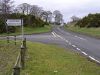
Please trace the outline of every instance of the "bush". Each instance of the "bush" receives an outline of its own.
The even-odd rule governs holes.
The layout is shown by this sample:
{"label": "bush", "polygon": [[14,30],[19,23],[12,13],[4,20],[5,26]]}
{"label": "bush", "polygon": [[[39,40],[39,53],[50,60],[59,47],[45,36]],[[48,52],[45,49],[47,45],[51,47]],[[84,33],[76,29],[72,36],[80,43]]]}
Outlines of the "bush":
{"label": "bush", "polygon": [[6,32],[6,27],[4,22],[5,21],[0,18],[0,33]]}
{"label": "bush", "polygon": [[81,20],[76,23],[76,26],[83,27],[88,27],[86,28],[95,27],[100,27],[100,14],[90,14],[86,17],[85,17]]}
{"label": "bush", "polygon": [[11,26],[13,27],[8,27],[8,32],[11,33],[15,33],[16,29],[16,27],[15,27]]}
{"label": "bush", "polygon": [[[12,13],[14,14],[10,14],[6,15],[6,18],[11,19],[23,19],[23,22],[24,26],[35,27],[44,27],[45,24],[48,24],[46,23],[42,20],[40,18],[36,18],[36,17],[32,15],[28,15],[18,14]],[[6,32],[6,27],[4,22],[6,21],[2,18],[4,15],[0,15],[0,33],[2,33]],[[15,32],[16,31],[16,27],[10,27],[8,28],[9,32]]]}

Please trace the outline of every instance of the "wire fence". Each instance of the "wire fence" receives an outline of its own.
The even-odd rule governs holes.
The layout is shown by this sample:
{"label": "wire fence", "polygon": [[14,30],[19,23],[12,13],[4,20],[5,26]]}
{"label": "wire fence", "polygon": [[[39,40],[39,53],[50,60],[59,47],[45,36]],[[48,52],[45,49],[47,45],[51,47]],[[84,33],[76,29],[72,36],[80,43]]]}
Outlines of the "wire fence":
{"label": "wire fence", "polygon": [[27,50],[26,45],[26,40],[25,38],[22,42],[20,41],[16,41],[16,37],[15,36],[13,40],[11,39],[4,40],[0,40],[0,75],[20,75],[21,68],[22,69],[26,68],[25,67],[25,62],[26,48]]}

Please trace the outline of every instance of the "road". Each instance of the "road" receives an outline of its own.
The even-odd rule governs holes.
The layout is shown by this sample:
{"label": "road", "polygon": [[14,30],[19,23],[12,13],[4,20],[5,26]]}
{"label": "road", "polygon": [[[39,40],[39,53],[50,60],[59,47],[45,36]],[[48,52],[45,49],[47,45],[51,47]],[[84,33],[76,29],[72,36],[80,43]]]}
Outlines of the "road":
{"label": "road", "polygon": [[100,40],[95,38],[90,37],[85,35],[75,33],[63,30],[65,29],[59,27],[52,29],[54,30],[54,34],[55,32],[57,36],[58,35],[62,40],[66,40],[64,41],[71,46],[73,47],[71,48],[73,48],[79,52],[83,54],[93,60],[99,63],[100,63]]}
{"label": "road", "polygon": [[[58,45],[62,47],[71,49],[80,53],[84,55],[92,60],[97,61],[95,62],[100,63],[100,40],[95,38],[80,34],[72,32],[70,32],[66,30],[62,27],[58,26],[53,26],[52,30],[53,31],[49,33],[37,34],[29,35],[25,35],[26,39],[29,41],[36,42],[40,42],[48,44],[53,44]],[[22,36],[17,36],[17,38],[19,38]]]}

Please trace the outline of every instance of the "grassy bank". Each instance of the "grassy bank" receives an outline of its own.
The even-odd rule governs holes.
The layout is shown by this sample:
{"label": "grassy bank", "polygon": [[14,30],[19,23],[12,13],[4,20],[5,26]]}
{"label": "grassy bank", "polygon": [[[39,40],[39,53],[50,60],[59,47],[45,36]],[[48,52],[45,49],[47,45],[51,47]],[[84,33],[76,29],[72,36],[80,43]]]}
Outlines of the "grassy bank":
{"label": "grassy bank", "polygon": [[46,27],[34,28],[25,28],[25,31],[24,29],[25,34],[29,34],[38,33],[42,33],[51,31],[51,26],[44,26]]}
{"label": "grassy bank", "polygon": [[100,38],[100,28],[82,28],[76,27],[73,25],[69,25],[64,27],[68,30],[70,30],[76,32],[85,34],[90,35],[95,37]]}
{"label": "grassy bank", "polygon": [[21,75],[100,75],[100,66],[99,66],[94,63],[89,61],[84,57],[81,56],[77,53],[72,52],[67,49],[66,50],[62,48],[57,47],[52,45],[47,45],[39,43],[34,43],[28,42],[28,53],[26,61],[26,66],[25,70],[22,71]]}
{"label": "grassy bank", "polygon": [[[50,32],[51,30],[51,26],[49,25],[47,26],[35,28],[29,27],[24,27],[24,34],[34,34],[35,32],[35,34],[39,33]],[[19,27],[20,28],[16,30],[16,33],[11,33],[8,35],[20,35],[21,33],[21,28]],[[4,34],[0,34],[1,36],[6,35],[8,34],[6,33],[2,33]]]}
{"label": "grassy bank", "polygon": [[6,44],[8,43],[5,41],[1,41],[0,39],[0,75],[11,75],[12,71],[13,68],[16,61],[19,50],[20,46],[18,43],[15,47],[14,42],[10,42],[10,44]]}

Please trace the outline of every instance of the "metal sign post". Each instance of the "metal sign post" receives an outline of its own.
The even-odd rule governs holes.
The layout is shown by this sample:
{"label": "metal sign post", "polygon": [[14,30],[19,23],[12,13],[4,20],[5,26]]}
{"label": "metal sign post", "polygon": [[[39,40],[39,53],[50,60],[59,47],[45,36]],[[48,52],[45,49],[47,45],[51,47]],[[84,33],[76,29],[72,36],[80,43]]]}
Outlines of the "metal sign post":
{"label": "metal sign post", "polygon": [[23,23],[23,19],[21,19],[21,23],[22,29],[22,46],[23,48],[24,40],[24,28]]}
{"label": "metal sign post", "polygon": [[7,35],[7,43],[9,43],[9,32],[7,23],[5,23],[6,27]]}
{"label": "metal sign post", "polygon": [[22,42],[24,39],[24,30],[23,23],[23,19],[21,19],[21,23],[22,29]]}

